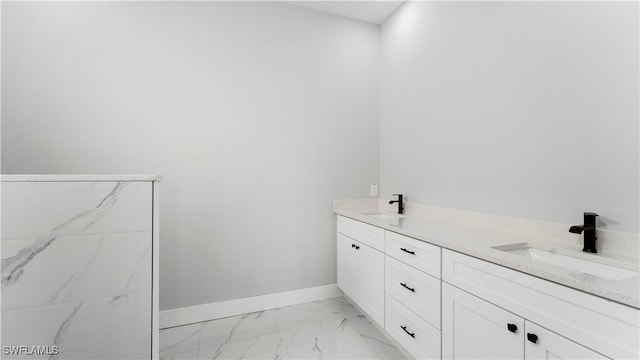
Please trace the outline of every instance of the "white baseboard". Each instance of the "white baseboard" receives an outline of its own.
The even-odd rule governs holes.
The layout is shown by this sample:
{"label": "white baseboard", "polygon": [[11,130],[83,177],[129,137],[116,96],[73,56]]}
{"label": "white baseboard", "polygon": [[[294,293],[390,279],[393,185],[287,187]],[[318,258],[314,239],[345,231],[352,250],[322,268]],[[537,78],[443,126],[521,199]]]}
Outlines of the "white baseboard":
{"label": "white baseboard", "polygon": [[160,314],[160,329],[200,322],[248,313],[325,299],[342,296],[342,293],[335,284],[321,286],[301,289],[290,291],[212,303],[161,311]]}

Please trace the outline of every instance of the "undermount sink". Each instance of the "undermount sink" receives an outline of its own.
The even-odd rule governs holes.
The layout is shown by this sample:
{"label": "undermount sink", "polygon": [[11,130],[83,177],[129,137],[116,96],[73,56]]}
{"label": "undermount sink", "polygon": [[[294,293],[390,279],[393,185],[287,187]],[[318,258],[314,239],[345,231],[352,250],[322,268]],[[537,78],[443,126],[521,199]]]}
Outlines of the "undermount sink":
{"label": "undermount sink", "polygon": [[377,212],[370,212],[372,213],[368,213],[362,214],[370,218],[376,219],[379,220],[395,220],[399,219],[403,217],[402,215],[398,215],[385,213]]}
{"label": "undermount sink", "polygon": [[509,253],[525,257],[533,260],[550,264],[565,268],[577,272],[611,280],[620,280],[640,276],[638,272],[596,262],[576,257],[565,255],[560,253],[555,249],[544,250],[530,246],[526,244],[511,244],[513,245],[497,246],[495,248]]}

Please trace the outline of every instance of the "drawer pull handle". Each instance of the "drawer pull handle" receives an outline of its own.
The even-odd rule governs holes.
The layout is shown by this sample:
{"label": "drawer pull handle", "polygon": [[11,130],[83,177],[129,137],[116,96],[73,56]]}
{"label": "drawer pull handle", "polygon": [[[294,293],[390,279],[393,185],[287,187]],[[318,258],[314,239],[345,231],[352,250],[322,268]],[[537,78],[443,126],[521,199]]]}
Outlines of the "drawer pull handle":
{"label": "drawer pull handle", "polygon": [[360,246],[356,245],[354,245],[356,250],[359,250]]}
{"label": "drawer pull handle", "polygon": [[517,332],[518,328],[516,324],[508,323],[507,326],[507,328],[510,332],[515,333]]}
{"label": "drawer pull handle", "polygon": [[537,343],[538,339],[538,336],[535,334],[531,333],[527,333],[527,338],[530,342],[535,343]]}
{"label": "drawer pull handle", "polygon": [[408,250],[405,248],[400,248],[400,250],[410,254],[413,255],[415,255],[415,252],[413,251]]}
{"label": "drawer pull handle", "polygon": [[409,290],[412,292],[415,292],[415,288],[408,287],[406,283],[400,283],[400,285]]}
{"label": "drawer pull handle", "polygon": [[406,326],[401,325],[400,327],[406,332],[404,333],[406,333],[413,338],[415,338],[415,333],[412,333],[408,331]]}
{"label": "drawer pull handle", "polygon": [[356,245],[354,244],[350,245],[353,247],[351,248],[355,248]]}

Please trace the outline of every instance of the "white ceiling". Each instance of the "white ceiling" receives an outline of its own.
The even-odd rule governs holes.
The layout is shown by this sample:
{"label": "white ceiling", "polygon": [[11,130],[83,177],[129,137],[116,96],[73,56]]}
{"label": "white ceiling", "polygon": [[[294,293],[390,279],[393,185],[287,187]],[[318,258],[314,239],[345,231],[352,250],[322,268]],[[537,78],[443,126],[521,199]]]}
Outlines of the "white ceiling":
{"label": "white ceiling", "polygon": [[290,1],[290,3],[300,6],[332,14],[346,17],[364,21],[377,24],[382,24],[405,0],[400,0],[396,1],[392,0],[353,1],[342,1],[338,0],[324,1]]}

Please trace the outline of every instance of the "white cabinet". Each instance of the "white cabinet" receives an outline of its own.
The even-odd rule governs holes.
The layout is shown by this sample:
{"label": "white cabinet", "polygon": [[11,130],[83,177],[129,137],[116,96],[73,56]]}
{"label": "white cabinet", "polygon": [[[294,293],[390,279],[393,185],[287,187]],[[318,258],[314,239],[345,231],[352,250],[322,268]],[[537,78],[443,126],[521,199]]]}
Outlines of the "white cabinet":
{"label": "white cabinet", "polygon": [[422,359],[553,359],[640,358],[640,310],[517,271],[354,220],[338,216],[338,286],[374,321],[384,327],[386,334],[400,345],[412,356]]}
{"label": "white cabinet", "polygon": [[524,340],[522,335],[524,331],[524,320],[517,316],[498,307],[445,283],[442,290],[443,301],[442,312],[442,351],[444,359],[524,359]]}
{"label": "white cabinet", "polygon": [[390,256],[403,262],[419,270],[436,278],[440,279],[441,275],[441,268],[440,264],[441,252],[441,248],[437,246],[399,234],[389,231],[385,231],[385,253]]}
{"label": "white cabinet", "polygon": [[344,217],[338,215],[337,224],[337,231],[342,234],[367,245],[380,251],[384,251],[384,242],[385,230],[365,223]]}
{"label": "white cabinet", "polygon": [[[443,253],[443,306],[443,341],[443,346],[447,347],[450,355],[461,344],[451,345],[456,325],[455,305],[459,297],[451,294],[473,294],[484,301],[527,320],[527,332],[537,336],[538,340],[535,344],[527,339],[527,358],[544,358],[556,356],[563,358],[577,359],[593,357],[602,358],[638,358],[639,326],[640,314],[638,310],[560,285],[461,254],[446,250]],[[533,328],[542,330],[533,332]]]}
{"label": "white cabinet", "polygon": [[357,254],[355,250],[355,241],[341,234],[337,234],[337,285],[344,293],[353,299],[357,297],[358,291],[358,283]]}
{"label": "white cabinet", "polygon": [[555,333],[533,323],[526,321],[525,326],[526,337],[525,344],[525,359],[605,359],[606,357]]}
{"label": "white cabinet", "polygon": [[384,327],[384,253],[364,245],[357,250],[358,277],[360,288],[358,302],[360,306],[367,314],[372,319],[381,326]]}
{"label": "white cabinet", "polygon": [[440,248],[390,231],[385,231],[385,284],[386,300],[385,329],[388,335],[398,342],[409,354],[418,359],[441,359],[441,340],[440,327],[441,323],[440,264]]}
{"label": "white cabinet", "polygon": [[397,300],[426,321],[432,324],[436,328],[440,329],[440,291],[441,281],[391,257],[387,256],[385,268],[385,289],[386,293]]}
{"label": "white cabinet", "polygon": [[392,297],[387,295],[386,299],[385,320],[385,330],[389,336],[399,343],[407,352],[417,359],[441,359],[440,346],[441,337],[440,331],[424,320]]}
{"label": "white cabinet", "polygon": [[606,357],[570,340],[466,292],[444,283],[443,288],[443,359],[585,359],[602,359]]}
{"label": "white cabinet", "polygon": [[[384,234],[383,230],[372,226],[339,217],[338,221],[337,248],[337,284],[340,289],[365,312],[367,316],[382,327],[384,326],[384,253],[364,243],[384,245],[383,238],[376,238],[377,230]],[[357,240],[345,234],[357,237]],[[373,234],[372,238],[368,237]]]}

